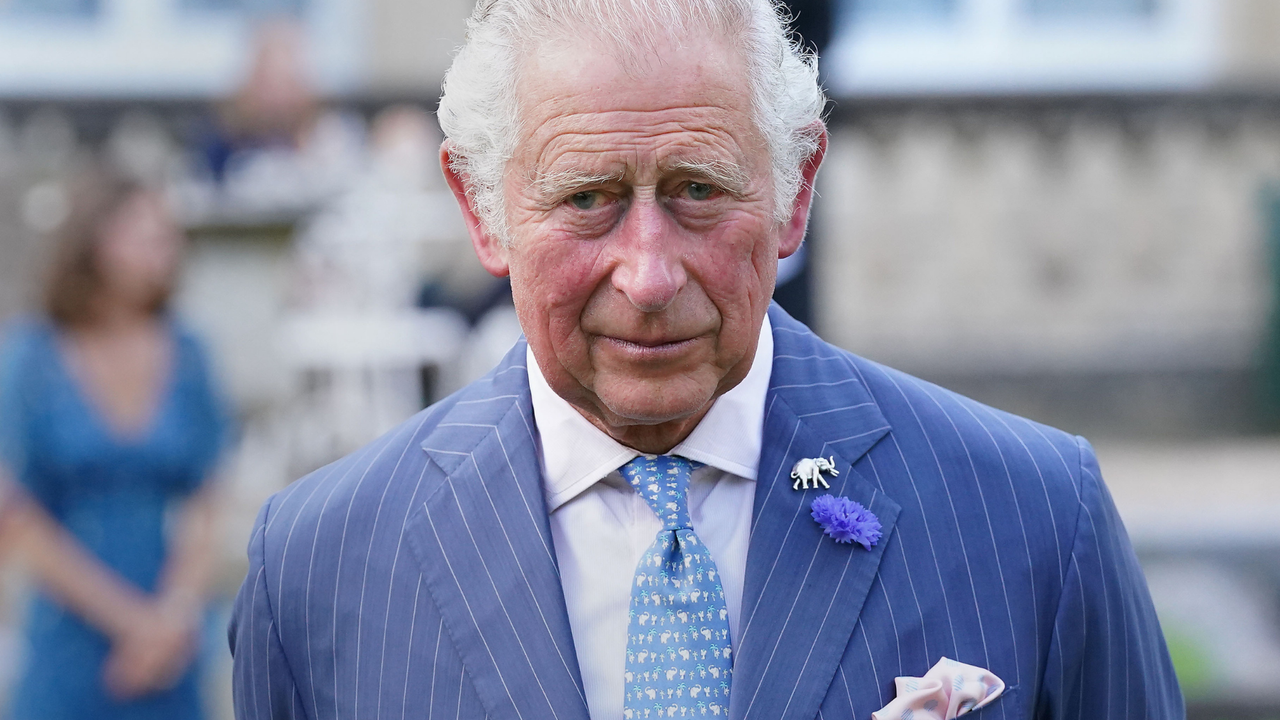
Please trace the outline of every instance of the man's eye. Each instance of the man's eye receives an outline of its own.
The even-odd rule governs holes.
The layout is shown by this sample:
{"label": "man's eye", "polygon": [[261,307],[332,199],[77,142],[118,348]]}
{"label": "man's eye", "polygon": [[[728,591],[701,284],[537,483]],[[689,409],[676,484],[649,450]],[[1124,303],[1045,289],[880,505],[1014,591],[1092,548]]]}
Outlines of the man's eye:
{"label": "man's eye", "polygon": [[695,182],[690,182],[686,189],[689,198],[696,201],[702,201],[710,198],[716,193],[716,188],[710,184]]}
{"label": "man's eye", "polygon": [[575,193],[569,198],[569,202],[576,208],[580,210],[590,210],[596,207],[602,199],[601,193],[594,191],[584,191]]}

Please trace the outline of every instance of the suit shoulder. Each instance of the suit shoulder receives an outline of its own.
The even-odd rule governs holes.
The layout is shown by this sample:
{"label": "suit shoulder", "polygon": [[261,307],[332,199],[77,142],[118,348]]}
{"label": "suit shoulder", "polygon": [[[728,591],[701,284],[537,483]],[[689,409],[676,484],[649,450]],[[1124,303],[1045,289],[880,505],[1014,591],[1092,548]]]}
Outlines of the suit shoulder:
{"label": "suit shoulder", "polygon": [[367,507],[392,502],[407,502],[417,482],[424,474],[426,458],[419,446],[419,439],[432,422],[432,409],[428,408],[367,445],[298,479],[268,499],[265,508],[264,529],[265,553],[269,556],[282,552],[292,537],[300,532],[309,536],[336,522],[341,524],[351,514],[362,515]]}
{"label": "suit shoulder", "polygon": [[1016,475],[1024,477],[1031,475],[1066,498],[1079,499],[1082,471],[1082,457],[1088,445],[1083,439],[1053,427],[995,408],[901,371],[876,363],[843,350],[839,350],[875,400],[899,441],[921,452],[932,452],[944,466],[969,466],[983,475],[1005,475],[1021,469]]}
{"label": "suit shoulder", "polygon": [[432,461],[424,448],[431,446],[436,433],[456,434],[455,427],[468,424],[479,411],[491,410],[503,401],[514,403],[510,389],[495,386],[494,376],[504,369],[500,368],[414,415],[369,444],[302,477],[268,499],[265,507],[264,552],[268,557],[283,553],[293,537],[302,534],[309,537],[335,530],[350,532],[350,527],[378,517],[383,506],[405,508],[428,497],[444,479],[444,474]]}
{"label": "suit shoulder", "polygon": [[775,308],[770,317],[773,322],[775,345],[774,373],[788,379],[803,380],[803,392],[826,395],[844,393],[856,399],[873,401],[890,429],[890,437],[909,458],[939,463],[945,468],[972,466],[974,470],[991,469],[981,476],[1000,475],[1009,464],[1017,465],[1019,478],[1033,474],[1077,499],[1079,495],[1082,461],[1087,452],[1087,443],[1065,432],[989,406],[929,382],[869,360],[819,339],[806,327]]}

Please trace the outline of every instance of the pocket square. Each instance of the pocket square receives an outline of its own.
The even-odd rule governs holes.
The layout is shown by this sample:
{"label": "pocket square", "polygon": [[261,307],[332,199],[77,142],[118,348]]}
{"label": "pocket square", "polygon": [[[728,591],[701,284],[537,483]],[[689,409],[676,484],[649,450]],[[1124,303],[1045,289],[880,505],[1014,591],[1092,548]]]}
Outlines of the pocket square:
{"label": "pocket square", "polygon": [[1005,690],[1005,683],[990,671],[943,657],[922,677],[896,677],[897,697],[882,709],[872,714],[872,720],[950,720],[982,707],[998,698]]}

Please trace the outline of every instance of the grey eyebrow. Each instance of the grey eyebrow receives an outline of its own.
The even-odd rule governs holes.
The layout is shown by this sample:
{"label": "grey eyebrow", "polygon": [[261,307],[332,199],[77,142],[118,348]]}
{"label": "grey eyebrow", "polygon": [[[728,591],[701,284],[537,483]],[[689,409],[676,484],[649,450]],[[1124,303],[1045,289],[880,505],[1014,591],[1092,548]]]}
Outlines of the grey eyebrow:
{"label": "grey eyebrow", "polygon": [[533,183],[542,197],[547,198],[558,198],[580,188],[588,187],[620,182],[624,176],[621,172],[607,173],[593,173],[575,170],[553,172],[539,172]]}
{"label": "grey eyebrow", "polygon": [[[666,171],[678,173],[705,180],[715,185],[730,195],[736,197],[744,197],[750,184],[750,177],[738,164],[721,160],[677,160],[663,166]],[[596,173],[579,170],[566,170],[550,172],[539,172],[532,182],[542,198],[557,199],[580,189],[622,182],[625,178],[624,171]]]}
{"label": "grey eyebrow", "polygon": [[703,178],[714,184],[732,196],[741,196],[745,194],[750,183],[750,176],[737,164],[720,160],[706,160],[702,161],[688,160],[680,160],[671,163],[668,168],[673,171],[696,177]]}

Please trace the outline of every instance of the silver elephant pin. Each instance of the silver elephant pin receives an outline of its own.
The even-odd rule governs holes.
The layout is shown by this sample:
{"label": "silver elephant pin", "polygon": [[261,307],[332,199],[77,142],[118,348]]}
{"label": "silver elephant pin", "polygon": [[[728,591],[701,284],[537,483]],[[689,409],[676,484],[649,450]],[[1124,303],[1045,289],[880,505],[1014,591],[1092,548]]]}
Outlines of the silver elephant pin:
{"label": "silver elephant pin", "polygon": [[819,484],[825,489],[830,487],[822,476],[823,471],[829,473],[833,476],[838,476],[839,472],[836,468],[834,462],[834,455],[830,458],[805,458],[800,460],[794,465],[790,475],[794,480],[793,489],[801,489],[818,488]]}

